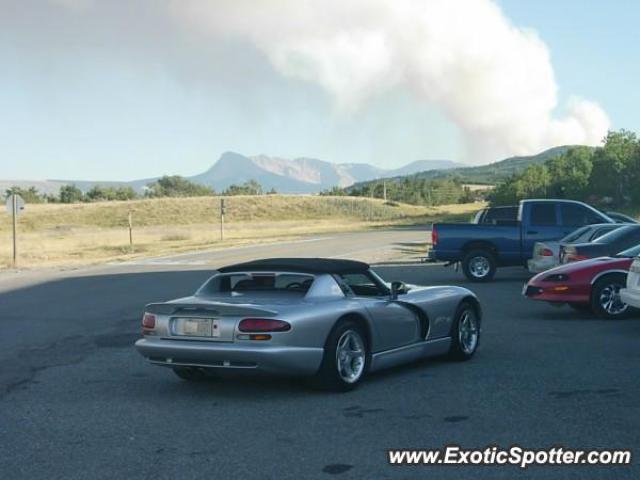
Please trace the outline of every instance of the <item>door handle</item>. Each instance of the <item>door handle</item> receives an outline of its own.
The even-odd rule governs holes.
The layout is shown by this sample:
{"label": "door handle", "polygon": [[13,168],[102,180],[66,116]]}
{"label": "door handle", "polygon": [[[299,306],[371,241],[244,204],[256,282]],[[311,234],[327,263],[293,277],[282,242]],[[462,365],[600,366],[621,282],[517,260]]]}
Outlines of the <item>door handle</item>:
{"label": "door handle", "polygon": [[527,231],[528,236],[529,235],[533,235],[538,234],[538,231]]}

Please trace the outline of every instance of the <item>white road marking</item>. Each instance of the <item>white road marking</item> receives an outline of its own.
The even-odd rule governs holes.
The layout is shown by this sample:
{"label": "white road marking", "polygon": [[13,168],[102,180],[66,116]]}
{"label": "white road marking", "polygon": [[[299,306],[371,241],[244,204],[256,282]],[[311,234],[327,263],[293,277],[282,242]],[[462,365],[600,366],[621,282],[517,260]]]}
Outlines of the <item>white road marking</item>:
{"label": "white road marking", "polygon": [[308,239],[262,243],[232,247],[199,251],[188,252],[167,256],[156,257],[144,259],[144,258],[134,260],[119,262],[110,262],[106,265],[115,266],[157,265],[206,265],[210,263],[210,260],[199,260],[195,259],[189,260],[179,260],[180,258],[207,255],[219,253],[226,255],[236,251],[257,248],[306,243],[335,239],[337,237],[315,237]]}

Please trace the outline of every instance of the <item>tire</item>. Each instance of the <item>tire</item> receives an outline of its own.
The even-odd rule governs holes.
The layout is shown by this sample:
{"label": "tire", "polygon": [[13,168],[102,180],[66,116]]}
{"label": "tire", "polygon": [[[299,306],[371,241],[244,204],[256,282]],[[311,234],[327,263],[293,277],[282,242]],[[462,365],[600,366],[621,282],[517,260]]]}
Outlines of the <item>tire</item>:
{"label": "tire", "polygon": [[473,282],[486,282],[491,280],[494,276],[496,272],[496,261],[494,255],[487,250],[479,249],[468,251],[468,253],[462,258],[462,270],[467,279]]}
{"label": "tire", "polygon": [[[370,360],[369,349],[365,333],[362,327],[356,322],[352,320],[343,320],[336,324],[330,333],[325,343],[323,359],[319,370],[314,379],[317,386],[326,390],[342,392],[354,389],[361,381],[368,369]],[[347,350],[357,351],[359,355],[348,357]]]}
{"label": "tire", "polygon": [[173,367],[173,372],[179,377],[183,380],[194,382],[198,382],[206,380],[208,377],[206,373],[203,369],[191,367]]}
{"label": "tire", "polygon": [[569,306],[574,310],[580,312],[591,312],[592,308],[591,304],[573,303],[568,303]]}
{"label": "tire", "polygon": [[463,301],[457,308],[451,331],[451,345],[448,356],[451,360],[458,361],[465,361],[470,359],[475,353],[479,344],[480,336],[480,320],[474,306],[467,301]]}
{"label": "tire", "polygon": [[594,313],[603,318],[613,319],[618,318],[623,318],[629,314],[630,307],[621,301],[619,295],[619,290],[626,287],[626,274],[611,274],[605,276],[597,281],[592,288],[591,301],[591,307]]}

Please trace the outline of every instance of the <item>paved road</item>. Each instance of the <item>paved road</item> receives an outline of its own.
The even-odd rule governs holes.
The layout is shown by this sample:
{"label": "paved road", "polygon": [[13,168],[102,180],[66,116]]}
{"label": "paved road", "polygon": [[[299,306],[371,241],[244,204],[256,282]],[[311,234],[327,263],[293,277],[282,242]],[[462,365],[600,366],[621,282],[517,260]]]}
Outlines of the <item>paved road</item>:
{"label": "paved road", "polygon": [[9,479],[32,478],[334,478],[347,479],[416,478],[461,478],[640,479],[640,467],[535,467],[523,472],[514,467],[394,467],[387,465],[386,448],[435,448],[454,443],[467,447],[520,445],[539,449],[558,445],[575,448],[631,448],[640,453],[639,320],[609,321],[595,320],[566,308],[558,309],[521,298],[520,289],[527,276],[522,269],[503,269],[493,284],[468,285],[458,273],[441,267],[407,263],[381,265],[376,269],[386,278],[426,284],[460,284],[477,292],[486,312],[481,348],[471,362],[428,361],[372,375],[358,390],[341,395],[316,392],[295,381],[268,379],[221,380],[198,384],[183,383],[166,370],[145,364],[131,346],[138,335],[140,307],[147,302],[191,293],[209,274],[205,264],[272,254],[312,255],[351,254],[365,258],[369,248],[396,252],[381,259],[409,261],[425,234],[419,230],[401,230],[335,238],[237,251],[183,257],[183,265],[171,261],[64,272],[0,277],[0,477]]}

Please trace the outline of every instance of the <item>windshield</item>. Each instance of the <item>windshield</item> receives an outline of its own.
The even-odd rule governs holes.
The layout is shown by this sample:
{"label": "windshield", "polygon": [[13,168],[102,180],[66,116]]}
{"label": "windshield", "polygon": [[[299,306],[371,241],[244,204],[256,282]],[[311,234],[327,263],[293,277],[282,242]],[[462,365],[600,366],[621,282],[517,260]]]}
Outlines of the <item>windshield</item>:
{"label": "windshield", "polygon": [[640,226],[630,225],[632,226],[623,226],[604,235],[600,237],[593,241],[593,243],[602,244],[606,244],[614,242],[632,232],[640,228]]}
{"label": "windshield", "polygon": [[311,286],[314,280],[314,276],[309,274],[266,272],[261,272],[257,273],[234,273],[217,275],[208,280],[198,291],[195,295],[207,295],[219,293],[235,295],[240,295],[249,292],[267,292],[306,293]]}
{"label": "windshield", "polygon": [[574,242],[577,240],[584,234],[591,230],[592,226],[584,226],[574,231],[566,236],[562,239],[561,238],[560,242],[565,243]]}

